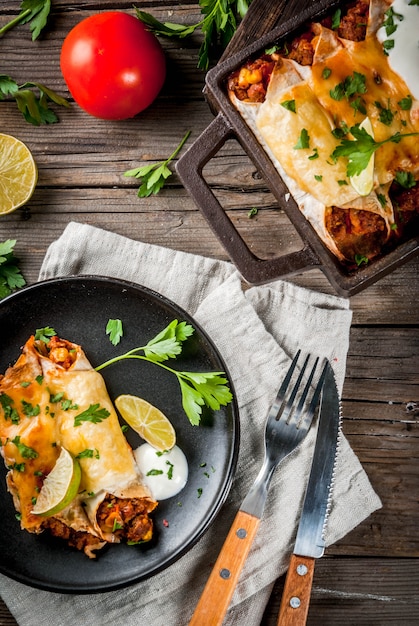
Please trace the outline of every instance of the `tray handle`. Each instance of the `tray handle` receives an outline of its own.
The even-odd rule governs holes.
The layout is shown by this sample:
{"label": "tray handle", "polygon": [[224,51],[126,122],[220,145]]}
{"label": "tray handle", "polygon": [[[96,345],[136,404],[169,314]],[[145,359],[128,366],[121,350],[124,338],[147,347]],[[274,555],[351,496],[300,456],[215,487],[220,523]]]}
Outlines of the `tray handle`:
{"label": "tray handle", "polygon": [[306,246],[300,250],[272,259],[261,259],[252,253],[203,177],[202,171],[207,162],[217,153],[227,140],[236,136],[230,124],[224,115],[220,112],[177,163],[176,170],[183,184],[207,220],[210,226],[223,245],[245,280],[251,284],[262,284],[287,275],[298,273],[321,266],[319,259],[311,248]]}

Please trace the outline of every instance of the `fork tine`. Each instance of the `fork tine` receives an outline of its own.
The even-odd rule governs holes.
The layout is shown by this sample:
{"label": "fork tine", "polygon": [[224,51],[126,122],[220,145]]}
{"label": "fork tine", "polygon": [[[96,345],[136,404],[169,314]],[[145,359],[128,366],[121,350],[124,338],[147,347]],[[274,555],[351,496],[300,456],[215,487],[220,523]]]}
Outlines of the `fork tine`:
{"label": "fork tine", "polygon": [[[293,408],[294,402],[296,397],[307,366],[309,360],[311,355],[309,353],[306,358],[299,374],[296,382],[292,390],[289,397],[282,410],[278,414],[276,418],[277,420],[281,418],[287,421]],[[303,403],[300,400],[299,406],[304,404],[305,397],[308,393],[307,385],[304,391],[305,396],[304,395]]]}
{"label": "fork tine", "polygon": [[[315,411],[319,401],[320,396],[324,383],[326,375],[327,369],[327,359],[324,364],[323,369],[320,376],[311,400],[310,404],[306,411],[303,422],[304,428],[308,429],[310,426],[314,416]],[[307,384],[306,388],[308,393],[308,388],[314,375],[314,371],[317,365],[318,359],[316,359],[316,362],[311,374],[311,376]]]}

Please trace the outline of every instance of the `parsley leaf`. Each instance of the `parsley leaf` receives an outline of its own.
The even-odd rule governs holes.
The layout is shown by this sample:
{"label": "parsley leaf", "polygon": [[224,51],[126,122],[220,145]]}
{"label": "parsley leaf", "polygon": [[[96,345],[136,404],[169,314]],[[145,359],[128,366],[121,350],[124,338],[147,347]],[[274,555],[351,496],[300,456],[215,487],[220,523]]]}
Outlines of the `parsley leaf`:
{"label": "parsley leaf", "polygon": [[0,243],[0,299],[10,294],[14,290],[24,286],[26,282],[22,275],[18,266],[18,259],[14,256],[13,252],[16,241],[10,239]]}
{"label": "parsley leaf", "polygon": [[70,105],[68,101],[41,83],[33,82],[27,82],[19,86],[10,76],[4,75],[0,75],[0,101],[8,97],[14,98],[20,111],[27,122],[37,126],[44,124],[56,123],[58,118],[54,111],[48,107],[51,102],[61,106],[69,107]]}
{"label": "parsley leaf", "polygon": [[310,147],[309,145],[310,139],[308,132],[304,127],[301,131],[299,138],[297,142],[293,147],[295,149],[306,149]]}
{"label": "parsley leaf", "polygon": [[403,171],[397,171],[395,175],[395,179],[398,184],[403,187],[407,189],[408,189],[412,188],[416,186],[417,182],[411,172]]}
{"label": "parsley leaf", "polygon": [[51,327],[47,326],[47,327],[36,329],[35,334],[35,340],[39,340],[45,343],[46,344],[48,344],[51,338],[57,335],[56,331]]}
{"label": "parsley leaf", "polygon": [[294,99],[290,100],[285,100],[279,104],[281,104],[285,109],[290,111],[294,113],[296,113],[296,104]]}
{"label": "parsley leaf", "polygon": [[0,28],[0,39],[7,32],[15,26],[19,24],[23,24],[31,22],[30,27],[33,41],[38,38],[43,28],[46,26],[48,17],[51,9],[51,0],[22,0],[20,7],[21,11],[18,16]]}
{"label": "parsley leaf", "polygon": [[410,94],[403,98],[398,102],[398,103],[401,109],[404,110],[410,110],[412,106],[413,103],[413,99],[411,95]]}
{"label": "parsley leaf", "polygon": [[[206,373],[181,371],[175,370],[162,362],[175,357],[182,353],[182,343],[193,334],[194,330],[192,326],[185,322],[179,322],[175,319],[144,346],[135,348],[119,356],[113,358],[96,367],[96,372],[116,362],[127,359],[138,359],[154,363],[175,375],[178,380],[182,396],[182,404],[186,414],[192,425],[199,425],[203,406],[216,410],[230,402],[232,397],[224,372],[204,372]],[[141,350],[143,355],[138,354]]]}
{"label": "parsley leaf", "polygon": [[123,335],[123,330],[122,321],[119,319],[109,319],[106,328],[106,332],[109,336],[110,341],[115,347],[119,343]]}
{"label": "parsley leaf", "polygon": [[335,160],[340,157],[348,157],[347,175],[350,177],[358,175],[366,168],[371,157],[375,152],[379,148],[386,143],[391,142],[398,143],[405,137],[418,135],[419,133],[402,134],[398,132],[384,140],[380,142],[375,141],[371,135],[363,128],[360,128],[358,124],[350,128],[350,132],[354,138],[353,140],[344,138],[339,146],[336,147],[331,156]]}
{"label": "parsley leaf", "polygon": [[92,404],[84,411],[76,416],[74,420],[74,427],[80,426],[84,422],[99,423],[108,417],[109,417],[110,413],[106,408],[100,407],[100,403],[95,403],[97,404]]}
{"label": "parsley leaf", "polygon": [[148,26],[151,31],[158,35],[183,38],[192,35],[197,29],[201,29],[204,39],[199,51],[198,67],[206,71],[210,64],[210,56],[219,43],[223,48],[227,45],[236,31],[238,19],[243,18],[252,0],[199,0],[199,4],[204,18],[194,25],[184,25],[167,22],[162,23],[146,12],[136,9],[137,18]]}
{"label": "parsley leaf", "polygon": [[175,158],[192,132],[188,131],[183,138],[173,153],[164,161],[132,169],[124,172],[124,176],[129,177],[134,177],[140,179],[141,185],[138,191],[138,197],[148,197],[153,194],[157,194],[164,185],[166,181],[172,174],[172,173],[168,166],[171,161]]}
{"label": "parsley leaf", "polygon": [[26,444],[21,443],[20,438],[21,440],[20,436],[16,436],[11,442],[17,446],[19,454],[24,458],[30,459],[34,459],[38,457],[39,456],[37,451],[30,447],[25,445]]}

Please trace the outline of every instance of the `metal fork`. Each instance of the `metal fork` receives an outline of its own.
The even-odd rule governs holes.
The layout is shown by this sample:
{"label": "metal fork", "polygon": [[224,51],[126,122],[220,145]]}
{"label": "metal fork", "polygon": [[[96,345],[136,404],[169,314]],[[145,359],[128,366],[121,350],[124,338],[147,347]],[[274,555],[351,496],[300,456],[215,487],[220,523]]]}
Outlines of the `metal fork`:
{"label": "metal fork", "polygon": [[313,391],[312,385],[319,361],[317,357],[308,375],[304,387],[300,390],[311,355],[306,357],[293,387],[288,390],[301,353],[299,349],[294,358],[268,414],[265,429],[265,452],[263,464],[257,477],[235,518],[188,626],[217,626],[221,625],[259,525],[263,512],[271,479],[275,469],[282,460],[292,452],[305,437],[310,428],[320,396],[326,372],[326,364],[323,368]]}

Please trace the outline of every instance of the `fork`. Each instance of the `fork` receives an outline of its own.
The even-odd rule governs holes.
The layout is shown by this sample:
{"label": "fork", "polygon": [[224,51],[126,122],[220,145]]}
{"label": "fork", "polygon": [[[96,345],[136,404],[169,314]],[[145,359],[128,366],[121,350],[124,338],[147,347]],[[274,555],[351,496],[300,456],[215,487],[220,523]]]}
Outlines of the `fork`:
{"label": "fork", "polygon": [[220,626],[227,611],[242,569],[256,534],[263,512],[271,479],[278,464],[296,448],[310,429],[323,385],[326,371],[326,364],[323,368],[313,392],[312,386],[319,359],[316,358],[306,380],[304,388],[300,390],[311,355],[306,357],[293,387],[287,391],[302,351],[298,350],[284,379],[267,416],[264,441],[265,450],[263,463],[254,483],[244,500],[234,520],[188,626]]}

